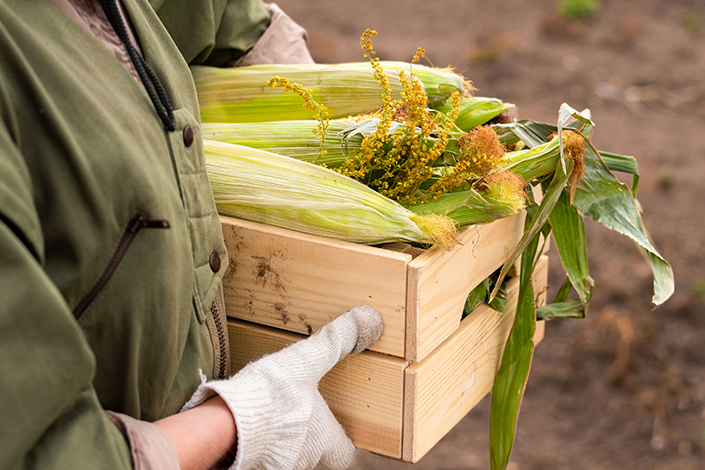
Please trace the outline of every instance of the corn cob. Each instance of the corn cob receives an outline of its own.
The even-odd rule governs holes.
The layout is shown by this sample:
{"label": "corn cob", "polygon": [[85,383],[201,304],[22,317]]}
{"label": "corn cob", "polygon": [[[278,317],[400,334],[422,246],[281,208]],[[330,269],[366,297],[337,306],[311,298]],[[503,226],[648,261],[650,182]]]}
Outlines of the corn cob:
{"label": "corn cob", "polygon": [[[225,69],[202,66],[195,66],[191,68],[197,88],[203,122],[260,122],[290,120],[313,119],[314,113],[303,108],[301,98],[278,89],[270,89],[264,85],[274,76],[281,76],[312,90],[313,99],[328,108],[329,117],[333,119],[372,112],[382,106],[380,83],[373,77],[373,71],[368,63],[348,64],[262,65]],[[465,92],[462,77],[447,71],[414,65],[413,70],[423,84],[427,82],[431,100],[439,105],[454,91]],[[393,96],[399,96],[402,90],[398,70],[384,70],[390,82]]]}
{"label": "corn cob", "polygon": [[313,120],[252,123],[203,123],[202,130],[204,139],[242,145],[271,152],[315,164],[330,167],[337,167],[341,165],[352,151],[359,148],[362,140],[362,135],[353,136],[349,138],[342,132],[351,126],[351,121],[341,120],[332,120],[326,133],[324,147],[326,154],[320,155],[321,147],[319,137],[312,132],[319,123]]}
{"label": "corn cob", "polygon": [[[457,91],[466,94],[473,90],[472,84],[461,75],[454,72],[452,68],[437,68],[397,61],[380,61],[379,63],[385,71],[390,70],[397,71],[413,72],[419,80],[423,83],[425,91],[429,99],[429,103],[432,108],[436,108],[446,103],[446,102],[453,92]],[[345,63],[340,65],[346,67],[362,67],[367,66],[367,63]]]}
{"label": "corn cob", "polygon": [[373,244],[397,241],[405,241],[429,244],[436,243],[445,248],[455,244],[455,226],[449,218],[435,215],[418,215],[372,190],[364,185],[331,170],[283,156],[242,146],[205,140],[204,143],[207,169],[219,213],[225,215],[358,243]]}
{"label": "corn cob", "polygon": [[[331,168],[337,168],[359,148],[364,137],[373,133],[380,119],[371,118],[358,122],[347,119],[330,120],[325,136],[324,155],[320,155],[321,147],[319,137],[313,133],[318,121],[309,120],[251,123],[203,123],[202,130],[204,139],[242,145],[275,153],[300,160]],[[401,125],[394,121],[390,127],[391,134]],[[435,139],[429,137],[427,141],[432,144]]]}

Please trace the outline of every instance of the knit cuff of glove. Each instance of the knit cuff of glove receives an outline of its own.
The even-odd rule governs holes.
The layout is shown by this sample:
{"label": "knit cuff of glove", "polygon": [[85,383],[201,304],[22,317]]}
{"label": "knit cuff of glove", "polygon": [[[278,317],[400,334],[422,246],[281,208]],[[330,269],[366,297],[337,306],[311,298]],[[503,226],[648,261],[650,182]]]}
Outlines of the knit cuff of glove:
{"label": "knit cuff of glove", "polygon": [[205,376],[201,374],[202,383],[191,398],[180,411],[185,411],[198,405],[218,394],[225,402],[231,411],[237,427],[237,446],[235,460],[229,470],[247,470],[253,468],[274,468],[289,463],[288,469],[293,467],[298,457],[287,450],[298,448],[298,446],[280,446],[279,443],[300,440],[305,436],[308,422],[306,410],[288,410],[286,426],[282,426],[280,409],[287,409],[288,404],[277,399],[279,394],[272,393],[270,381],[260,376],[243,371],[238,376],[238,385],[234,386],[232,379],[207,382]]}

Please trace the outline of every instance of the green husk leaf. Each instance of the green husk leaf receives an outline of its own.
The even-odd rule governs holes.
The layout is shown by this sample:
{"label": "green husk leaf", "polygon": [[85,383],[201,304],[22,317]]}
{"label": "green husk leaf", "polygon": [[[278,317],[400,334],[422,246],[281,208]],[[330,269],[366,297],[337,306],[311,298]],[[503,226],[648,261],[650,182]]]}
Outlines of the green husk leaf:
{"label": "green husk leaf", "polygon": [[560,158],[560,143],[559,139],[555,138],[552,140],[530,148],[517,151],[508,152],[505,156],[507,163],[502,165],[508,170],[521,176],[527,182],[536,179],[540,179],[549,176],[553,173]]}
{"label": "green husk leaf", "polygon": [[554,302],[548,305],[538,308],[536,314],[538,320],[550,320],[558,318],[574,318],[581,319],[585,317],[585,309],[581,300],[579,299],[562,302]]}
{"label": "green husk leaf", "polygon": [[447,215],[459,208],[480,197],[476,191],[468,190],[470,191],[462,191],[447,193],[440,196],[436,199],[422,204],[417,204],[408,206],[408,209],[416,213],[421,214],[433,213]]}
{"label": "green husk leaf", "polygon": [[589,303],[592,293],[594,283],[588,272],[588,265],[585,232],[582,216],[578,212],[576,208],[570,204],[570,191],[564,190],[561,194],[549,217],[557,250],[564,268],[584,305]]}
{"label": "green husk leaf", "polygon": [[[513,144],[521,140],[527,147],[531,149],[545,145],[548,138],[553,134],[558,132],[558,126],[530,120],[521,120],[516,122],[507,124],[497,124],[493,126],[496,131],[501,142],[507,145]],[[599,151],[600,154],[608,168],[612,171],[619,171],[633,175],[631,191],[636,199],[639,179],[638,165],[635,157],[616,154],[609,152]],[[585,126],[577,121],[562,127],[565,129],[580,129]],[[583,129],[583,135],[588,135]]]}
{"label": "green husk leaf", "polygon": [[[551,182],[544,193],[543,199],[535,215],[525,226],[524,234],[515,249],[505,263],[500,273],[497,285],[502,283],[508,271],[511,267],[524,252],[534,238],[540,233],[554,208],[563,190],[566,186],[570,178],[570,174],[574,164],[572,160],[566,161],[566,173],[563,172],[560,166],[557,167]],[[491,299],[497,294],[497,287],[492,292]]]}
{"label": "green husk leaf", "polygon": [[629,237],[647,252],[648,258],[652,268],[654,279],[654,294],[652,301],[656,306],[660,305],[672,295],[675,287],[672,269],[668,262],[661,256],[648,240],[641,218],[639,208],[632,194],[627,186],[617,180],[606,165],[595,148],[587,141],[586,149],[585,168],[586,172],[575,192],[573,203],[582,214],[607,227]]}
{"label": "green husk leaf", "polygon": [[[458,117],[455,121],[455,125],[463,131],[468,131],[478,126],[486,123],[503,112],[516,106],[510,103],[504,103],[496,98],[476,97],[462,97],[460,103],[460,111]],[[435,108],[446,114],[450,113],[452,106],[448,103],[444,104]]]}
{"label": "green husk leaf", "polygon": [[503,313],[505,311],[507,303],[506,292],[506,284],[503,284],[498,293],[488,304],[491,308],[495,310]]}
{"label": "green husk leaf", "polygon": [[637,161],[633,156],[620,155],[608,152],[600,151],[599,153],[604,162],[611,171],[617,171],[627,173],[632,175],[632,179],[631,192],[641,212],[641,207],[636,200],[639,182],[639,173]]}
{"label": "green husk leaf", "polygon": [[493,199],[488,195],[482,195],[473,190],[445,193],[436,199],[426,203],[407,206],[410,211],[420,214],[436,213],[449,216],[460,227],[477,224],[489,223],[516,213],[515,209],[509,204]]}
{"label": "green husk leaf", "polygon": [[[536,311],[531,276],[534,269],[539,240],[540,227],[527,243],[521,262],[519,293],[515,319],[504,349],[501,362],[492,389],[490,423],[490,470],[506,470],[513,446],[519,411],[529,373],[533,354]],[[531,233],[534,225],[538,223],[535,218],[526,221],[525,233]]]}
{"label": "green husk leaf", "polygon": [[629,156],[616,154],[610,152],[600,151],[599,153],[604,162],[611,171],[617,171],[637,176],[639,176],[638,164],[636,160],[633,156]]}
{"label": "green husk leaf", "polygon": [[479,306],[484,300],[490,289],[490,278],[486,278],[471,291],[466,301],[464,308],[463,317],[467,316]]}
{"label": "green husk leaf", "polygon": [[488,301],[487,297],[492,288],[497,277],[497,271],[484,280],[470,292],[465,304],[463,314],[463,318],[468,315],[480,305],[485,304],[491,308],[502,313],[505,311],[507,303],[507,293],[506,282],[501,286],[498,294],[492,301]]}
{"label": "green husk leaf", "polygon": [[507,145],[522,141],[527,147],[532,148],[545,144],[549,136],[557,132],[557,126],[530,120],[519,120],[519,121],[507,124],[497,124],[493,126],[496,131],[501,142]]}
{"label": "green husk leaf", "polygon": [[568,299],[572,286],[569,276],[564,281],[556,294],[555,298],[553,299],[552,303],[557,303],[564,302]]}

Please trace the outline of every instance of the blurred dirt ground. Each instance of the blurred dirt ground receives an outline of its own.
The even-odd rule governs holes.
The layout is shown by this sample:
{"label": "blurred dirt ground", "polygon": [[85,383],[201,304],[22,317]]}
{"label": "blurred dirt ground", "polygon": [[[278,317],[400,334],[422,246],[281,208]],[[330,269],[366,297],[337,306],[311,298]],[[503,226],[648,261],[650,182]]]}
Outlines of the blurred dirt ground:
{"label": "blurred dirt ground", "polygon": [[[556,0],[505,0],[500,2],[457,0],[359,0],[351,2],[278,0],[278,4],[309,31],[311,52],[318,62],[362,61],[358,38],[366,27],[378,30],[374,45],[381,59],[410,60],[417,47],[424,47],[431,62],[437,66],[453,65],[476,83],[478,96],[494,96],[518,105],[519,116],[555,123],[560,104],[565,101],[578,110],[589,106],[596,124],[594,143],[600,149],[637,156],[641,171],[639,198],[653,243],[673,266],[676,278],[676,295],[656,311],[651,311],[651,273],[645,260],[628,240],[592,223],[587,222],[589,256],[596,289],[587,319],[550,322],[544,342],[538,346],[521,413],[510,470],[608,470],[705,469],[705,203],[705,0],[603,0],[599,14],[587,20],[570,21],[556,15]],[[413,469],[488,469],[487,447],[489,400],[485,399]],[[378,469],[413,468],[405,464],[358,451],[353,468]],[[555,251],[552,255],[551,280],[553,287],[563,282],[562,269]]]}

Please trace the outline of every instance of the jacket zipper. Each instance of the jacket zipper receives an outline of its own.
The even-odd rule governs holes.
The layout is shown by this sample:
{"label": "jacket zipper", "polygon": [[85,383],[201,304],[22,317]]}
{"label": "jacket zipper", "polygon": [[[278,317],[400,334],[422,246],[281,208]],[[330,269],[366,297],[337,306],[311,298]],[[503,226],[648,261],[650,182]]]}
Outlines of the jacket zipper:
{"label": "jacket zipper", "polygon": [[226,361],[228,356],[228,352],[226,346],[226,328],[223,322],[221,314],[214,303],[211,308],[211,313],[214,320],[220,348],[220,355],[216,378],[220,379],[224,379],[226,374]]}
{"label": "jacket zipper", "polygon": [[78,319],[97,296],[110,279],[126,252],[130,244],[141,229],[145,228],[166,229],[170,228],[169,221],[161,219],[148,219],[144,216],[138,213],[133,216],[128,223],[127,227],[105,269],[98,279],[73,310],[74,317]]}

